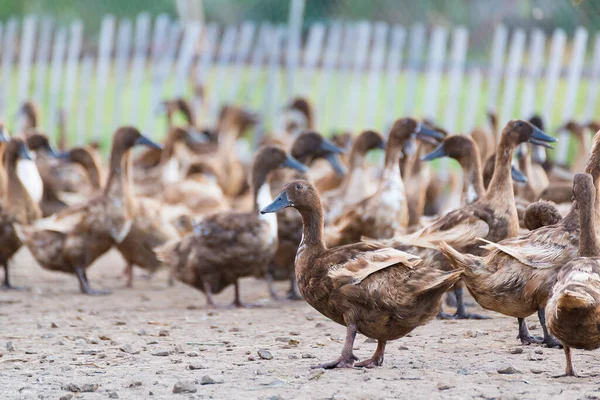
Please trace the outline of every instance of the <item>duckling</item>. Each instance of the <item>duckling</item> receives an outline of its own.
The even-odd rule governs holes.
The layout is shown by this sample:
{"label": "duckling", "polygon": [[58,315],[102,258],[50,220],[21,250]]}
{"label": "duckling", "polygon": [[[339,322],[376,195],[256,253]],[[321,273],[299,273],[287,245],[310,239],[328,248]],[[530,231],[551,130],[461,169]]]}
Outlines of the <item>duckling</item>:
{"label": "duckling", "polygon": [[[465,273],[463,278],[470,292],[478,303],[483,307],[517,318],[519,323],[519,338],[522,343],[544,343],[550,346],[560,346],[559,342],[549,334],[545,324],[544,308],[549,298],[559,270],[567,263],[576,257],[580,231],[578,202],[574,202],[568,214],[557,224],[543,227],[519,236],[494,243],[489,242],[484,248],[490,251],[486,257],[466,256],[455,251],[449,246],[443,246],[443,251],[452,263],[466,265]],[[593,176],[597,191],[600,186],[600,132],[594,136],[591,154],[585,171]],[[544,333],[544,339],[540,340],[530,336],[524,319],[537,311]]]}
{"label": "duckling", "polygon": [[[386,343],[404,336],[436,315],[440,307],[441,295],[458,281],[462,272],[460,270],[445,272],[427,266],[420,258],[404,252],[376,244],[358,243],[327,249],[323,239],[324,222],[323,209],[316,189],[308,181],[296,180],[287,184],[274,201],[261,210],[261,214],[272,213],[288,207],[295,208],[301,215],[303,223],[303,236],[296,258],[295,271],[301,294],[310,305],[322,314],[347,328],[346,340],[340,358],[313,368],[349,368],[356,366],[371,368],[382,365]],[[357,357],[353,353],[353,345],[357,331],[378,341],[377,349],[371,358],[356,364]]]}
{"label": "duckling", "polygon": [[404,118],[396,121],[391,129],[386,147],[385,161],[382,179],[376,192],[355,205],[346,209],[343,214],[326,233],[328,245],[340,245],[358,242],[363,235],[376,239],[390,238],[397,232],[408,226],[409,218],[407,198],[403,181],[400,172],[400,159],[402,148],[406,141],[418,138],[432,138],[443,139],[443,135],[421,123],[411,118]]}
{"label": "duckling", "polygon": [[17,232],[22,241],[27,245],[33,256],[43,268],[75,274],[79,280],[81,292],[91,295],[108,294],[108,291],[93,290],[90,286],[85,272],[88,267],[115,244],[122,242],[130,231],[136,208],[135,197],[131,194],[130,159],[130,149],[137,145],[160,146],[144,136],[135,127],[121,127],[114,134],[110,160],[109,176],[103,190],[81,205],[70,207],[49,218],[41,220],[30,226],[17,226]]}
{"label": "duckling", "polygon": [[[515,150],[518,145],[527,141],[535,143],[552,142],[556,140],[533,126],[529,122],[520,120],[510,120],[504,128],[497,152],[495,170],[486,195],[473,203],[451,212],[440,218],[430,225],[410,235],[395,238],[390,242],[394,247],[420,256],[430,265],[436,265],[443,270],[451,268],[438,249],[438,244],[444,241],[449,242],[462,253],[481,254],[485,251],[480,248],[479,238],[496,241],[518,235],[519,225],[512,184],[511,171],[511,161]],[[482,318],[478,315],[466,313],[463,300],[462,282],[454,289],[457,300],[457,311],[454,318]],[[447,317],[444,313],[440,317]]]}
{"label": "duckling", "polygon": [[218,293],[231,284],[235,284],[235,295],[234,306],[243,307],[239,291],[239,279],[246,276],[264,276],[267,272],[267,268],[277,248],[277,219],[273,216],[259,216],[258,211],[272,200],[268,179],[270,173],[278,168],[289,167],[305,173],[306,167],[286,153],[282,148],[274,146],[265,146],[258,151],[252,169],[252,189],[254,201],[254,210],[250,212],[228,212],[213,214],[206,217],[194,227],[194,232],[182,238],[155,249],[159,259],[169,267],[172,274],[177,280],[203,291],[209,306],[214,306],[212,293]]}
{"label": "duckling", "polygon": [[[25,143],[20,138],[13,138],[7,143],[4,155],[4,168],[7,178],[0,205],[0,240],[2,244],[0,247],[0,263],[3,267],[5,275],[2,287],[4,289],[22,290],[23,288],[11,285],[9,275],[9,262],[13,255],[22,247],[22,242],[17,235],[15,229],[16,224],[29,225],[42,216],[38,205],[31,197],[29,193],[19,177],[17,169],[19,160],[32,160],[31,155]],[[1,137],[6,140],[6,135]]]}
{"label": "duckling", "polygon": [[323,201],[326,211],[326,221],[331,221],[338,218],[346,207],[357,204],[365,198],[372,194],[371,184],[365,164],[365,157],[371,150],[378,149],[385,150],[385,142],[382,136],[377,132],[371,130],[367,130],[359,134],[352,146],[349,158],[349,171],[345,176],[335,172],[327,176],[339,176],[343,181],[338,188],[323,193],[322,188],[324,187],[323,183],[319,180],[315,182],[315,187],[322,193]]}
{"label": "duckling", "polygon": [[[291,300],[301,300],[296,284],[294,270],[295,255],[301,240],[302,230],[302,221],[299,215],[290,209],[277,214],[278,245],[277,250],[269,266],[267,279],[282,280],[290,280],[290,287],[287,298]],[[342,176],[345,171],[339,158],[344,151],[318,133],[311,130],[300,134],[293,143],[290,152],[292,156],[307,167],[311,167],[316,161],[327,160],[334,172]],[[308,179],[312,170],[305,173],[288,170],[279,170],[272,173],[271,184],[271,196],[276,196],[284,185],[288,182],[295,179]],[[276,300],[277,294],[271,291],[271,297]]]}
{"label": "duckling", "polygon": [[540,200],[529,205],[525,211],[523,218],[525,226],[531,231],[544,226],[556,225],[562,218],[561,214],[554,203],[548,201]]}
{"label": "duckling", "polygon": [[571,348],[593,350],[600,347],[600,293],[600,244],[596,232],[597,206],[596,189],[589,174],[577,174],[574,179],[573,190],[579,213],[580,235],[577,257],[562,267],[558,273],[557,280],[547,305],[545,315],[549,330],[563,345],[566,358],[565,376],[578,376],[572,360]]}

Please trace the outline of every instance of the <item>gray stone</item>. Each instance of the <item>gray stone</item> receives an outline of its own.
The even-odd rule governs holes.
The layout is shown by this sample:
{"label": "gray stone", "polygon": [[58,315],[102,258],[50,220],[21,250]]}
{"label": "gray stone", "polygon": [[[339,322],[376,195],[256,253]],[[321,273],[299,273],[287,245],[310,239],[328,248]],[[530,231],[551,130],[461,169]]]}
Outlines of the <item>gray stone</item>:
{"label": "gray stone", "polygon": [[264,349],[259,349],[257,353],[260,358],[262,359],[269,360],[273,359],[273,357],[271,353],[268,350]]}
{"label": "gray stone", "polygon": [[192,381],[180,381],[175,384],[173,388],[173,393],[175,394],[188,393],[196,393],[197,389]]}
{"label": "gray stone", "polygon": [[509,364],[506,365],[498,369],[497,372],[500,374],[514,374],[521,373],[511,365]]}

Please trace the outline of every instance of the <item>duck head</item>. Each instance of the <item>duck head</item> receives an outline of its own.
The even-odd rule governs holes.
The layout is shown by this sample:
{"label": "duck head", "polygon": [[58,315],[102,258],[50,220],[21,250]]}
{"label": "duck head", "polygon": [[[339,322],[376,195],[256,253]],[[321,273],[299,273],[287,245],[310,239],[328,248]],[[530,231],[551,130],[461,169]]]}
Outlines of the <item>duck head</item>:
{"label": "duck head", "polygon": [[292,146],[291,151],[292,156],[304,164],[309,165],[315,160],[319,158],[324,158],[330,163],[337,174],[344,175],[346,171],[340,160],[339,155],[343,153],[343,149],[342,149],[318,133],[313,131],[301,133],[295,140]]}
{"label": "duck head", "polygon": [[209,141],[208,137],[194,126],[191,125],[186,127],[175,126],[170,129],[166,139],[162,156],[164,160],[170,159],[174,155],[176,144],[184,142],[193,146],[195,144],[203,144]]}
{"label": "duck head", "polygon": [[452,135],[447,137],[440,145],[431,152],[421,158],[422,161],[430,161],[444,157],[449,157],[458,161],[463,168],[467,167],[469,168],[480,158],[479,154],[479,150],[473,139],[469,136],[465,135]]}
{"label": "duck head", "polygon": [[292,156],[287,154],[284,149],[278,146],[269,145],[260,148],[254,159],[253,168],[253,176],[261,176],[266,177],[270,172],[284,167],[291,168],[303,173],[307,172],[307,167]]}
{"label": "duck head", "polygon": [[163,101],[157,107],[156,113],[161,115],[166,114],[170,123],[172,120],[173,116],[177,111],[181,112],[189,125],[195,125],[195,118],[192,109],[189,104],[185,99],[181,98],[177,98]]}
{"label": "duck head", "polygon": [[576,137],[577,140],[583,140],[584,130],[585,130],[585,126],[573,120],[569,120],[562,126],[558,129],[558,132],[563,133],[561,132],[569,133]]}
{"label": "duck head", "polygon": [[557,142],[557,139],[547,134],[527,121],[519,120],[510,120],[503,129],[500,145],[505,148],[515,149],[519,144],[528,142],[530,143],[548,148],[554,148],[547,143]]}
{"label": "duck head", "polygon": [[27,145],[30,150],[36,152],[43,152],[49,156],[55,158],[59,155],[55,148],[50,142],[49,138],[45,135],[40,133],[35,133],[27,137]]}
{"label": "duck head", "polygon": [[17,132],[22,132],[28,129],[32,128],[36,128],[38,125],[38,110],[35,104],[31,101],[27,101],[20,107],[15,116],[15,123]]}
{"label": "duck head", "polygon": [[235,131],[239,138],[246,130],[256,125],[260,120],[259,115],[244,108],[232,105],[225,105],[220,109],[217,131],[222,132],[226,130],[231,130]]}
{"label": "duck head", "polygon": [[22,139],[18,138],[11,138],[7,144],[5,155],[5,162],[7,169],[11,169],[16,168],[16,165],[19,160],[33,160],[33,157],[29,149],[26,144]]}
{"label": "duck head", "polygon": [[135,146],[142,145],[155,149],[160,149],[164,148],[160,144],[156,143],[140,133],[138,129],[130,126],[118,128],[113,137],[112,150],[113,152],[118,150],[123,152],[129,150]]}
{"label": "duck head", "polygon": [[401,154],[403,148],[406,156],[416,153],[416,145],[414,140],[418,139],[437,144],[437,143],[445,138],[444,134],[432,128],[426,124],[415,119],[409,117],[399,119],[394,123],[390,131],[386,148],[386,165],[391,161],[395,162]]}
{"label": "duck head", "polygon": [[100,188],[102,180],[100,163],[93,153],[94,150],[82,147],[75,147],[66,152],[61,153],[57,155],[57,158],[76,164],[81,165],[87,173],[90,182],[95,189]]}
{"label": "duck head", "polygon": [[588,129],[594,133],[598,132],[600,129],[600,121],[596,120],[595,120],[587,123],[586,126]]}
{"label": "duck head", "polygon": [[308,181],[302,180],[295,180],[286,184],[281,192],[272,203],[268,205],[261,210],[261,214],[273,213],[288,207],[292,207],[301,212],[305,211],[312,212],[322,212],[321,202],[318,194],[316,190]]}
{"label": "duck head", "polygon": [[293,135],[307,129],[312,129],[313,125],[313,116],[312,107],[308,99],[301,97],[295,98],[283,108],[284,115],[283,116],[285,123],[285,130],[289,133]]}

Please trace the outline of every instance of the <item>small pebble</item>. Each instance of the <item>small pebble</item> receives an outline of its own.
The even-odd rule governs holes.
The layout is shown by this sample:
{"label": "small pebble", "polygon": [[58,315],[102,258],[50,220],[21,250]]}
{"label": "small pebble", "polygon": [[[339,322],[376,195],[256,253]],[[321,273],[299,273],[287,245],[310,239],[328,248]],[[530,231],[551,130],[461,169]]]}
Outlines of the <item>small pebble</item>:
{"label": "small pebble", "polygon": [[406,346],[402,345],[399,347],[399,350],[408,350],[410,349]]}
{"label": "small pebble", "polygon": [[158,334],[159,336],[164,337],[169,336],[169,332],[167,330],[161,329]]}
{"label": "small pebble", "polygon": [[122,326],[126,325],[126,322],[122,321],[117,321],[113,324],[116,326]]}
{"label": "small pebble", "polygon": [[148,342],[147,341],[147,345],[153,345],[158,344],[158,341],[153,340]]}
{"label": "small pebble", "polygon": [[88,342],[84,339],[79,339],[75,340],[75,345],[80,346],[88,344],[86,343]]}
{"label": "small pebble", "polygon": [[206,375],[201,378],[200,384],[202,385],[219,384],[224,382],[221,380],[216,380],[211,377],[207,375]]}
{"label": "small pebble", "polygon": [[543,350],[540,348],[538,348],[534,350],[536,354],[543,354]]}
{"label": "small pebble", "polygon": [[71,400],[73,397],[73,395],[69,393],[69,394],[64,395],[59,398],[59,400]]}
{"label": "small pebble", "polygon": [[289,342],[291,339],[288,337],[278,337],[274,339],[276,340],[274,341],[283,342]]}
{"label": "small pebble", "polygon": [[135,352],[129,344],[126,344],[119,347],[119,348],[122,352],[130,354],[135,354]]}
{"label": "small pebble", "polygon": [[536,368],[529,370],[534,374],[542,374],[544,371],[540,369],[534,369]]}
{"label": "small pebble", "polygon": [[196,393],[197,391],[195,384],[191,381],[179,381],[173,386],[173,390],[172,390],[174,394],[187,393]]}
{"label": "small pebble", "polygon": [[195,352],[191,352],[187,353],[187,356],[190,357],[198,357],[199,355],[199,353]]}
{"label": "small pebble", "polygon": [[458,370],[458,374],[461,375],[469,375],[469,371],[465,368],[462,368]]}
{"label": "small pebble", "polygon": [[134,381],[127,385],[128,388],[133,388],[140,387],[144,384],[140,381]]}
{"label": "small pebble", "polygon": [[208,368],[201,364],[189,364],[187,367],[188,370],[197,370],[206,369]]}
{"label": "small pebble", "polygon": [[50,327],[55,329],[59,327],[58,326],[56,323],[52,322]]}
{"label": "small pebble", "polygon": [[61,387],[61,389],[67,391],[74,392],[76,393],[81,391],[81,388],[77,385],[72,383]]}
{"label": "small pebble", "polygon": [[83,393],[90,392],[96,392],[99,386],[98,384],[84,384],[81,388],[81,392]]}
{"label": "small pebble", "polygon": [[9,352],[14,352],[15,350],[15,348],[12,342],[10,341],[6,343],[6,347]]}
{"label": "small pebble", "polygon": [[511,365],[509,364],[498,369],[497,372],[500,374],[508,374],[506,375],[512,374],[516,374],[521,372],[517,370]]}
{"label": "small pebble", "polygon": [[41,336],[43,337],[41,338],[46,339],[53,338],[56,336],[52,333],[47,333]]}
{"label": "small pebble", "polygon": [[100,335],[99,338],[100,340],[107,341],[111,340],[111,338],[109,336],[105,335]]}
{"label": "small pebble", "polygon": [[534,351],[532,349],[528,354],[528,360],[531,361],[538,361],[542,360],[542,357]]}
{"label": "small pebble", "polygon": [[309,353],[305,353],[304,355],[303,353],[301,357],[304,359],[314,359],[315,357],[314,355]]}
{"label": "small pebble", "polygon": [[147,333],[145,329],[141,329],[137,332],[138,336],[145,336]]}
{"label": "small pebble", "polygon": [[118,399],[119,397],[117,392],[115,391],[112,391],[108,392],[108,397],[112,399]]}
{"label": "small pebble", "polygon": [[377,343],[377,340],[376,339],[368,338],[363,342],[366,343]]}
{"label": "small pebble", "polygon": [[294,331],[292,331],[288,333],[292,336],[299,336],[300,334],[301,333]]}
{"label": "small pebble", "polygon": [[100,343],[100,339],[96,337],[93,337],[89,339],[89,343],[92,344],[98,344]]}
{"label": "small pebble", "polygon": [[268,350],[264,349],[259,349],[257,353],[260,358],[262,359],[269,360],[273,359],[273,357],[271,353]]}
{"label": "small pebble", "polygon": [[512,347],[509,351],[510,354],[522,354],[524,352],[523,348],[517,347],[513,348]]}
{"label": "small pebble", "polygon": [[441,383],[441,382],[437,384],[437,389],[441,391],[448,390],[454,387],[455,386],[450,385],[446,383]]}
{"label": "small pebble", "polygon": [[169,351],[159,351],[151,354],[153,355],[151,356],[158,356],[162,357],[169,356]]}

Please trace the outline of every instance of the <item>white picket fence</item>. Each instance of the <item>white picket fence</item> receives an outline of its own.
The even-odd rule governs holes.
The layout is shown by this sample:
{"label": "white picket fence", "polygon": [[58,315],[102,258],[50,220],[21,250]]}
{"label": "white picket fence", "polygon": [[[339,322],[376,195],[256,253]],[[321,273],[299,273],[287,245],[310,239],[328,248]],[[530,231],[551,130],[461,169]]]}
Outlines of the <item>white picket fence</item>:
{"label": "white picket fence", "polygon": [[[116,126],[133,123],[154,136],[164,134],[164,120],[154,112],[162,99],[177,96],[188,97],[199,110],[202,122],[213,123],[221,103],[239,102],[264,114],[262,128],[269,131],[280,106],[295,95],[308,96],[317,107],[317,128],[325,132],[337,129],[359,130],[368,127],[383,130],[398,116],[411,115],[433,118],[452,132],[467,132],[485,120],[485,110],[496,109],[502,122],[512,118],[529,118],[534,112],[541,113],[551,130],[569,118],[588,120],[596,116],[600,73],[600,34],[595,34],[592,45],[588,46],[590,33],[580,27],[571,39],[560,28],[549,38],[539,29],[516,29],[511,32],[502,25],[496,27],[489,54],[489,64],[468,66],[469,30],[462,26],[429,28],[419,23],[409,27],[364,21],[335,21],[327,24],[314,23],[301,36],[303,1],[293,1],[289,26],[247,21],[235,26],[175,20],[166,15],[139,14],[135,20],[120,19],[107,15],[103,18],[98,43],[83,43],[84,27],[77,19],[67,26],[55,26],[51,19],[36,16],[0,21],[0,116],[11,126],[20,103],[30,98],[41,107],[43,129],[55,136],[59,110],[65,111],[71,140],[78,143],[107,136]],[[566,159],[568,142],[564,139],[557,152],[558,162]]]}

